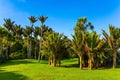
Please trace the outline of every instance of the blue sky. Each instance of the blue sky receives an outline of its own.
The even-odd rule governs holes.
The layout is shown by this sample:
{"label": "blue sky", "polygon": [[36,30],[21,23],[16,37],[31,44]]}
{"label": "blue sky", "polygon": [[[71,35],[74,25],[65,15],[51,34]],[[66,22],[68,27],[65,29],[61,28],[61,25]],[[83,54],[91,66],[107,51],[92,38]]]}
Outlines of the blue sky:
{"label": "blue sky", "polygon": [[[29,25],[29,22],[28,17],[31,16],[38,16],[42,15],[47,16],[49,17],[45,24],[52,28],[56,31],[64,34],[70,37],[73,32],[73,27],[74,27],[76,23],[78,18],[85,17],[89,18],[88,19],[88,21],[93,22],[91,23],[95,26],[95,30],[100,34],[102,33],[101,30],[102,29],[108,31],[108,24],[111,24],[117,27],[120,27],[120,0],[0,0],[0,25],[3,25],[4,21],[3,22],[3,18],[10,18],[16,22],[17,24],[21,24],[24,28],[26,26],[24,25]],[[40,23],[38,22],[35,24],[40,25]]]}

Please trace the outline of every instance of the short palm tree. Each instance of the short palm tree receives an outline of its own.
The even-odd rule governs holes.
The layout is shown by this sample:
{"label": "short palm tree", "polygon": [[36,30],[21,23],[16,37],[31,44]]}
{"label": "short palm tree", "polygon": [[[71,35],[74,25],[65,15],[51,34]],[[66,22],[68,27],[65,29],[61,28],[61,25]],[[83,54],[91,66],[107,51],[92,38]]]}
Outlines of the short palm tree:
{"label": "short palm tree", "polygon": [[79,66],[81,70],[82,68],[83,62],[82,64],[83,60],[84,48],[84,39],[85,41],[84,35],[82,31],[78,30],[79,31],[75,32],[75,34],[71,36],[73,37],[72,44],[72,48],[74,51],[78,56],[80,61],[79,60],[80,64]]}
{"label": "short palm tree", "polygon": [[49,33],[47,37],[44,38],[47,38],[43,41],[44,43],[43,50],[41,51],[46,50],[46,54],[49,58],[49,64],[53,66],[57,66],[56,65],[60,66],[62,56],[65,52],[67,49],[66,42],[65,44],[66,40],[66,39],[63,34],[60,34],[55,32],[51,32],[50,35]]}
{"label": "short palm tree", "polygon": [[93,66],[94,62],[94,55],[98,53],[98,49],[99,51],[100,49],[101,48],[103,44],[103,40],[100,40],[100,34],[99,36],[96,32],[92,32],[90,33],[86,33],[85,42],[85,49],[87,53],[89,59],[88,60],[88,68],[91,70]]}
{"label": "short palm tree", "polygon": [[113,66],[111,67],[115,68],[116,66],[116,64],[117,52],[120,46],[120,29],[118,28],[113,27],[115,26],[109,25],[109,31],[110,35],[109,35],[103,30],[104,39],[107,44],[108,42],[108,47],[109,45],[108,50],[110,50],[113,54]]}

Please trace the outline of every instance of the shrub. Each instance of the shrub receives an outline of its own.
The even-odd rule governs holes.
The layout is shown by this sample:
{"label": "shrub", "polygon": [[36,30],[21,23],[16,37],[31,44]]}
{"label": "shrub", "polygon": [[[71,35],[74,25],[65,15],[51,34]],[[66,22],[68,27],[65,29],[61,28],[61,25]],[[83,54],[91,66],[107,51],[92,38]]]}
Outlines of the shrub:
{"label": "shrub", "polygon": [[25,58],[25,56],[23,52],[14,52],[9,55],[10,59],[21,59]]}

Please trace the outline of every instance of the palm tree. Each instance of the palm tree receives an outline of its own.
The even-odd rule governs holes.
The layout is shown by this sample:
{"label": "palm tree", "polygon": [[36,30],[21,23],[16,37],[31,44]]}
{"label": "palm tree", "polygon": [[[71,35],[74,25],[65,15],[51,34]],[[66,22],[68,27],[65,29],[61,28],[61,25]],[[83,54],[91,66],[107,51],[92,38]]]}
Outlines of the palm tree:
{"label": "palm tree", "polygon": [[115,28],[114,26],[110,25],[109,26],[109,34],[111,35],[108,35],[103,29],[103,33],[105,42],[107,42],[109,46],[108,49],[110,51],[113,53],[113,66],[111,67],[115,68],[116,66],[116,64],[117,52],[120,46],[120,28]]}
{"label": "palm tree", "polygon": [[85,49],[87,53],[89,59],[88,60],[88,68],[91,70],[93,66],[94,62],[94,55],[98,53],[99,49],[101,48],[103,44],[103,40],[100,40],[100,35],[96,34],[96,32],[90,32],[92,33],[87,33],[85,39]]}
{"label": "palm tree", "polygon": [[[29,18],[32,30],[34,26],[34,23],[38,20],[34,17],[36,16],[30,16]],[[32,40],[30,38],[30,49],[29,53],[31,56],[32,50]],[[32,34],[33,30],[31,33],[31,37],[32,39]],[[30,56],[30,58],[31,58],[31,57]]]}
{"label": "palm tree", "polygon": [[[43,34],[42,27],[43,25],[44,27],[44,23],[48,17],[43,16],[39,16],[38,18],[41,23],[42,23],[40,36],[41,37],[40,44],[40,52],[38,58],[38,62],[40,62],[40,57],[42,44],[42,39],[43,35],[42,32]],[[42,56],[41,55],[41,57],[42,57]]]}
{"label": "palm tree", "polygon": [[15,36],[17,40],[22,40],[22,36],[23,32],[22,33],[23,29],[22,27],[21,29],[21,25],[14,24],[16,25],[13,26],[14,36]]}
{"label": "palm tree", "polygon": [[30,42],[31,38],[30,34],[33,32],[33,28],[29,27],[31,26],[26,26],[26,29],[23,29],[23,34],[25,38],[24,41],[25,46],[27,46],[27,57],[30,58],[31,58],[31,51],[30,44],[31,46]]}
{"label": "palm tree", "polygon": [[92,24],[90,23],[92,22],[88,22],[86,17],[82,17],[84,18],[79,18],[77,21],[76,26],[74,28],[74,32],[72,44],[73,47],[72,48],[78,56],[79,57],[78,60],[79,66],[81,70],[82,68],[82,64],[83,60],[82,62],[83,54],[85,54],[85,36],[88,31],[88,30],[92,30],[92,32],[94,28]]}
{"label": "palm tree", "polygon": [[49,34],[48,35],[48,36],[44,38],[47,38],[43,41],[44,43],[43,50],[42,49],[42,53],[43,51],[46,52],[46,54],[49,58],[49,64],[53,66],[57,66],[56,65],[60,66],[61,62],[62,55],[66,52],[68,46],[66,46],[66,38],[63,34],[55,33],[57,32],[53,32]]}
{"label": "palm tree", "polygon": [[76,25],[74,29],[76,32],[76,30],[80,30],[84,32],[85,34],[88,30],[92,30],[93,32],[94,27],[91,22],[88,22],[86,17],[82,17],[84,18],[79,18],[77,21]]}
{"label": "palm tree", "polygon": [[37,58],[37,47],[40,47],[37,45],[39,45],[38,41],[39,43],[38,38],[38,36],[40,32],[40,28],[39,27],[35,27],[34,32],[34,37],[35,45],[34,43],[35,47],[35,51],[34,49],[35,53],[34,51],[35,56],[34,54],[35,58],[36,60]]}
{"label": "palm tree", "polygon": [[[6,44],[6,54],[8,60],[8,55],[10,51],[7,51],[11,49],[9,49],[11,44],[10,44],[13,32],[13,28],[15,21],[11,21],[11,19],[7,18],[9,19],[4,19],[5,23],[3,24],[6,29],[7,29],[9,33],[7,35],[4,39],[4,40]],[[8,38],[9,38],[9,39],[8,40]]]}
{"label": "palm tree", "polygon": [[80,61],[79,60],[80,64],[79,65],[80,69],[82,69],[83,62],[82,64],[83,59],[82,61],[84,52],[83,49],[84,51],[84,42],[85,38],[84,40],[84,35],[82,31],[78,30],[79,31],[75,32],[75,34],[71,36],[73,37],[72,44],[72,48],[74,51],[78,56]]}
{"label": "palm tree", "polygon": [[[3,48],[3,40],[6,35],[7,37],[8,31],[6,29],[0,26],[0,56],[4,55],[3,54],[2,52]],[[1,59],[0,61],[1,63]]]}
{"label": "palm tree", "polygon": [[5,25],[3,26],[7,28],[9,32],[12,32],[13,30],[13,28],[15,21],[11,21],[11,19],[7,18],[9,19],[4,19],[4,22],[6,22],[2,25]]}

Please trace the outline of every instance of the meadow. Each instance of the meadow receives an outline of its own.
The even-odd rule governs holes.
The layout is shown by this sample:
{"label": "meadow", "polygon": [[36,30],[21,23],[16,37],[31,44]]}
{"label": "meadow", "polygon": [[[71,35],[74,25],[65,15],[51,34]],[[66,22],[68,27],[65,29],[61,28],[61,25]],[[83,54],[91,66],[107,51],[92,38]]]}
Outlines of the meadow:
{"label": "meadow", "polygon": [[48,61],[42,60],[39,64],[37,60],[27,59],[15,60],[11,60],[6,62],[2,64],[0,64],[0,80],[120,80],[120,68],[112,69],[101,69],[93,70],[89,70],[83,69],[85,70],[80,70],[77,65],[77,60],[75,57],[74,59],[70,59],[62,60],[62,63],[61,67],[53,67],[48,65],[47,62]]}

